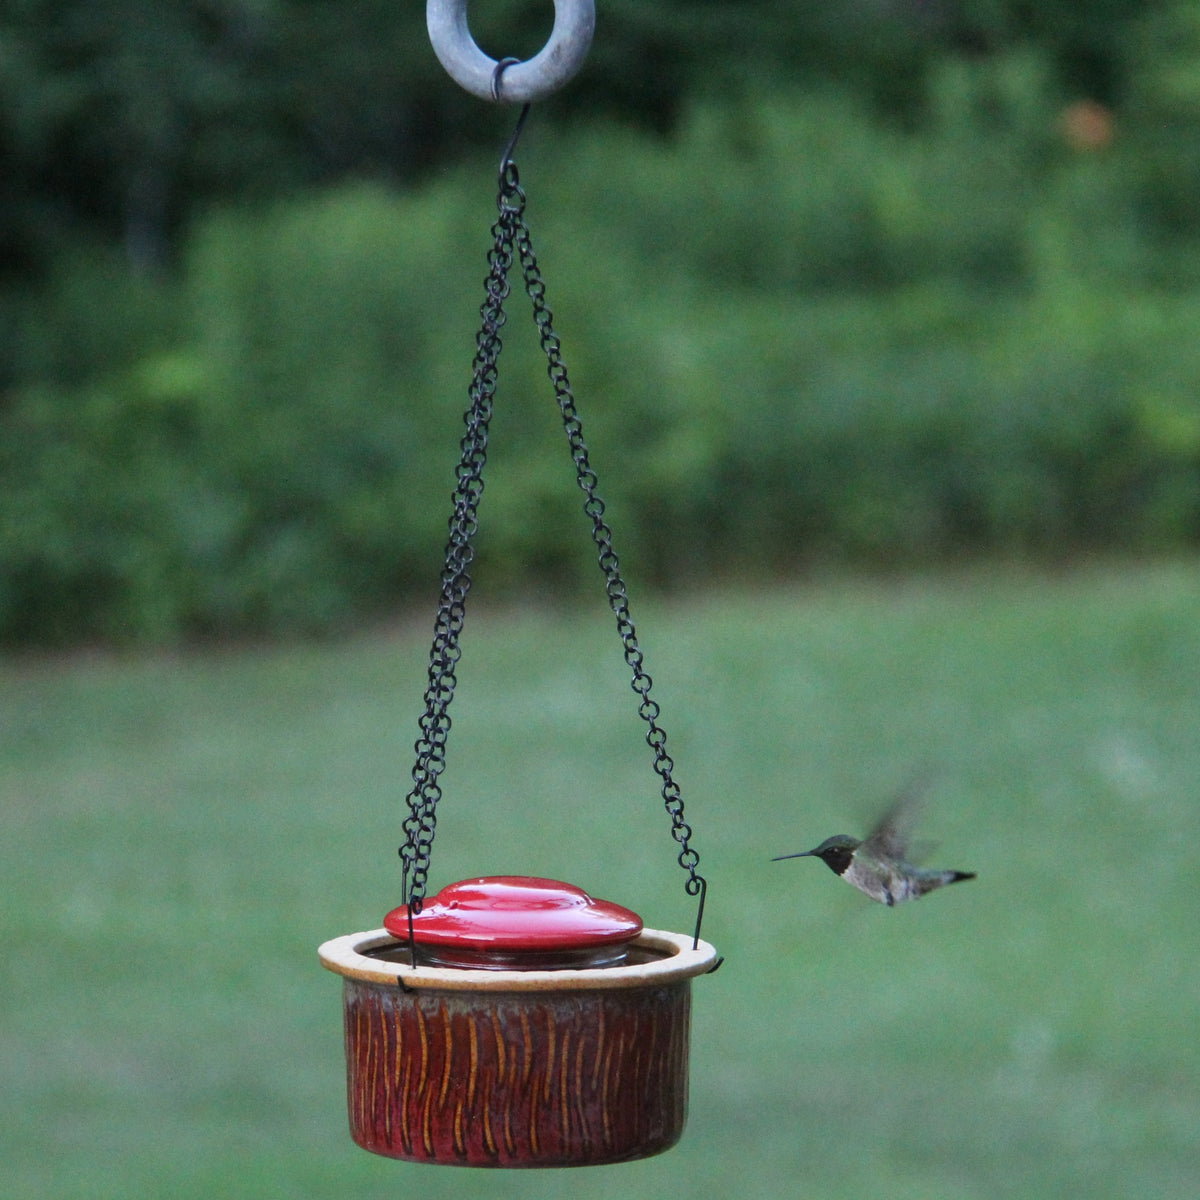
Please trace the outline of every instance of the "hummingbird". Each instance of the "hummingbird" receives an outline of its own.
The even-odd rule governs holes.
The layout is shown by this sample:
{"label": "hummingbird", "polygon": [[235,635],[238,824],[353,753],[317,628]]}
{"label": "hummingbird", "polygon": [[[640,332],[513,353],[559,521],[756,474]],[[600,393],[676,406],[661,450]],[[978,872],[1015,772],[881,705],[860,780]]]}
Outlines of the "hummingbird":
{"label": "hummingbird", "polygon": [[905,900],[915,899],[946,885],[976,877],[974,872],[927,869],[912,865],[907,859],[909,851],[909,834],[917,806],[911,795],[905,795],[895,802],[866,839],[862,840],[843,834],[832,836],[811,850],[775,857],[772,861],[811,856],[820,858],[835,873],[872,899],[890,906]]}

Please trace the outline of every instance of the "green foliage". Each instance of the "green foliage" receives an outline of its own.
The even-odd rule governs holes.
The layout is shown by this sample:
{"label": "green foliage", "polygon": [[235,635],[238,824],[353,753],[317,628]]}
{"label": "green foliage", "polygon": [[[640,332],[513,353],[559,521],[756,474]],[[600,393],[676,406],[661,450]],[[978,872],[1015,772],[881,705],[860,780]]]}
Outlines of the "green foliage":
{"label": "green foliage", "polygon": [[1127,166],[1139,181],[1138,196],[1144,214],[1172,245],[1183,235],[1195,239],[1200,233],[1200,212],[1194,200],[1200,187],[1200,11],[1194,3],[1167,5],[1140,29],[1129,54],[1138,69],[1131,80],[1128,114],[1138,133],[1138,152]]}
{"label": "green foliage", "polygon": [[[600,117],[563,130],[534,120],[519,149],[535,238],[620,552],[631,571],[667,585],[743,570],[787,569],[830,561],[900,564],[995,553],[1060,558],[1082,550],[1192,547],[1200,538],[1200,351],[1196,347],[1200,237],[1183,198],[1200,135],[1192,93],[1188,12],[1168,6],[1121,51],[1143,69],[1119,113],[1091,111],[1092,131],[1064,132],[1063,107],[1074,98],[1056,55],[1014,26],[1006,53],[938,55],[923,65],[919,101],[902,121],[866,91],[826,78],[803,89],[738,82],[719,98],[682,103],[661,137]],[[429,593],[438,575],[494,206],[489,159],[406,191],[364,181],[298,192],[285,201],[214,209],[191,225],[175,273],[130,272],[121,249],[74,237],[37,288],[5,293],[0,445],[0,641],[56,643],[91,638],[167,641],[222,632],[327,629]],[[585,520],[520,284],[511,295],[480,538],[479,579],[493,595],[594,586]],[[700,14],[697,37],[712,37],[726,19],[715,5]],[[647,37],[662,35],[650,9],[622,13]]]}
{"label": "green foliage", "polygon": [[[285,194],[299,184],[369,175],[412,182],[479,145],[492,146],[504,121],[448,82],[427,42],[421,4],[373,0],[22,0],[0,8],[0,274],[33,280],[80,234],[120,245],[135,269],[158,270],[174,260],[190,220],[213,204]],[[724,101],[741,90],[811,85],[849,91],[900,126],[920,123],[930,80],[948,55],[1000,56],[1035,48],[1059,89],[1114,105],[1170,76],[1189,43],[1177,36],[1192,20],[1189,0],[1098,0],[1086,6],[1067,0],[1031,5],[1015,0],[950,0],[937,4],[851,0],[837,5],[797,4],[790,0],[605,0],[588,64],[573,87],[546,107],[565,135],[583,120],[610,114],[640,129],[670,132],[698,94]],[[553,16],[547,0],[508,0],[471,9],[471,31],[492,56],[530,56],[546,41]]]}
{"label": "green foliage", "polygon": [[[186,295],[173,299],[191,310],[195,345],[149,356],[85,386],[31,385],[15,392],[5,413],[0,468],[8,484],[3,504],[4,622],[8,638],[42,640],[94,637],[168,638],[203,631],[324,626],[414,585],[417,565],[428,578],[444,518],[431,503],[405,503],[405,495],[434,493],[434,466],[449,466],[451,441],[432,413],[411,402],[414,366],[427,385],[429,365],[443,357],[426,290],[405,282],[421,278],[420,250],[446,252],[447,238],[441,211],[431,202],[422,224],[369,188],[256,218],[216,218],[197,239]],[[90,296],[98,324],[110,319],[109,297],[98,288]]]}
{"label": "green foliage", "polygon": [[422,14],[416,7],[377,0],[226,0],[24,0],[0,12],[0,145],[7,167],[0,177],[0,247],[4,252],[3,274],[38,279],[54,256],[79,235],[120,245],[135,270],[160,270],[173,261],[181,229],[212,201],[283,194],[300,183],[367,171],[409,176],[430,157],[421,111],[436,131],[439,116],[466,106],[430,100],[430,81],[445,79],[422,33]]}
{"label": "green foliage", "polygon": [[[1031,56],[1000,61],[944,64],[929,133],[904,135],[830,94],[773,95],[734,106],[698,106],[667,144],[605,126],[585,128],[561,148],[531,138],[523,159],[534,231],[621,553],[636,571],[668,584],[731,570],[793,567],[832,559],[900,563],[992,552],[1061,556],[1088,547],[1132,549],[1192,545],[1200,534],[1200,353],[1192,336],[1200,307],[1186,292],[1147,288],[1143,273],[1155,239],[1127,222],[1121,158],[1069,154],[1044,119],[1053,87]],[[493,202],[479,181],[462,173],[405,196],[361,184],[256,211],[216,213],[195,230],[180,285],[138,283],[100,266],[46,293],[37,327],[59,334],[26,337],[26,381],[8,395],[0,451],[0,627],[6,640],[165,639],[216,631],[323,628],[391,607],[437,578]],[[544,584],[562,595],[590,581],[585,520],[520,286],[511,298],[480,545],[480,577],[497,593]]]}

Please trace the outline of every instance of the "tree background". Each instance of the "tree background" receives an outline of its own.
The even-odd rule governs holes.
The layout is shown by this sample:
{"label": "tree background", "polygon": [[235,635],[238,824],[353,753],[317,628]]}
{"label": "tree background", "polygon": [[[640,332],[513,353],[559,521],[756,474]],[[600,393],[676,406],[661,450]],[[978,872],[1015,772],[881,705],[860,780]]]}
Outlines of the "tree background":
{"label": "tree background", "polygon": [[[1200,5],[1182,0],[1026,4],[1008,0],[854,0],[822,5],[750,0],[599,0],[594,47],[579,78],[536,110],[520,154],[534,234],[623,556],[660,587],[846,563],[874,568],[984,556],[1058,561],[1090,552],[1190,551],[1200,535]],[[0,8],[0,640],[15,646],[335,629],[428,595],[437,578],[493,205],[495,159],[516,114],[472,99],[442,73],[425,36],[423,6],[368,0],[7,0]],[[592,582],[584,525],[549,393],[516,295],[502,365],[493,466],[483,507],[480,570],[494,594],[568,594]],[[472,31],[488,53],[530,56],[548,35],[549,3],[473,4]]]}

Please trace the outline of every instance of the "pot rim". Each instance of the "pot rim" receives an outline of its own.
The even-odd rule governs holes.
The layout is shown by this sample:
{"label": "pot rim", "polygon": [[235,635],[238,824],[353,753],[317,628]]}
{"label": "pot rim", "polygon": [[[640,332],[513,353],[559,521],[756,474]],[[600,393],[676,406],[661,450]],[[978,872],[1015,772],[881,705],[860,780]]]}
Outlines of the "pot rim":
{"label": "pot rim", "polygon": [[618,989],[672,983],[712,971],[718,957],[714,947],[701,939],[694,948],[692,936],[647,928],[628,944],[662,954],[663,958],[602,968],[541,970],[491,970],[413,965],[370,957],[364,952],[390,945],[406,945],[384,928],[335,937],[323,943],[317,950],[321,963],[330,971],[358,981],[437,990],[508,992]]}

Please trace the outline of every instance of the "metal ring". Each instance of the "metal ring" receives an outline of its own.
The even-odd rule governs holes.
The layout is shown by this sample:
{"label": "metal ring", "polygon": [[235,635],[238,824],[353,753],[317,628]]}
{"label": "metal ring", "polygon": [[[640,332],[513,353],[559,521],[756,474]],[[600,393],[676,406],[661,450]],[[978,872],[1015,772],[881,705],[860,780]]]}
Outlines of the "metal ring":
{"label": "metal ring", "polygon": [[481,99],[506,103],[526,103],[538,100],[554,92],[576,74],[586,58],[593,37],[595,15],[594,0],[554,0],[555,17],[552,33],[544,48],[529,61],[502,60],[507,65],[497,74],[498,62],[481,51],[470,33],[467,20],[467,0],[427,0],[427,29],[436,55],[450,76],[466,90]]}

